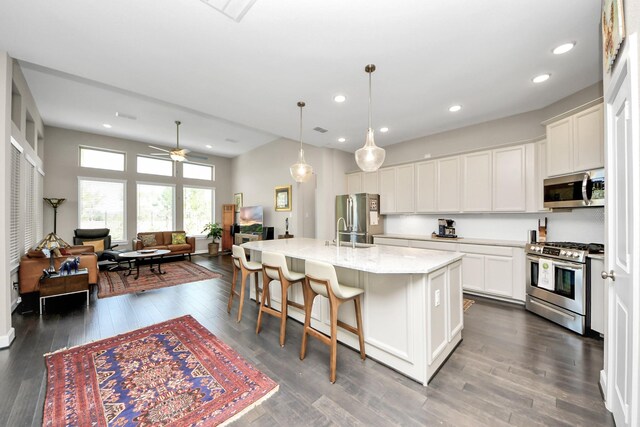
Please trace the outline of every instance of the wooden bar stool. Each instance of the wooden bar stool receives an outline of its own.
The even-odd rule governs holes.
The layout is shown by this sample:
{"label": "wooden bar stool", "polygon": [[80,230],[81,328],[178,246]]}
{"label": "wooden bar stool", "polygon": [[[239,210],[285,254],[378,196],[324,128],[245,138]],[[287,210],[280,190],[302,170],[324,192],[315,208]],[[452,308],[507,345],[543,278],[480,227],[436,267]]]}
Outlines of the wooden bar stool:
{"label": "wooden bar stool", "polygon": [[[254,274],[254,282],[256,298],[256,304],[259,304],[259,295],[260,293],[258,281],[258,274],[262,269],[261,263],[247,260],[244,248],[240,246],[234,245],[232,247],[233,269],[233,276],[231,290],[228,305],[228,313],[230,313],[232,308],[234,295],[239,296],[239,306],[237,322],[241,320],[244,301],[245,286],[247,278]],[[238,272],[241,274],[241,285],[239,294],[236,290]]]}
{"label": "wooden bar stool", "polygon": [[[306,279],[304,286],[305,319],[300,356],[302,361],[306,354],[307,334],[311,335],[330,347],[330,382],[335,384],[336,376],[337,354],[337,325],[357,335],[359,339],[360,353],[362,361],[366,359],[362,328],[361,307],[360,295],[364,293],[363,289],[341,285],[338,281],[334,265],[322,262],[307,260],[305,264]],[[313,301],[317,295],[321,295],[329,299],[330,307],[330,338],[310,326]],[[349,300],[354,300],[357,328],[338,320],[338,309],[341,304]]]}
{"label": "wooden bar stool", "polygon": [[[305,279],[305,274],[289,270],[287,264],[285,256],[282,254],[264,251],[262,255],[263,285],[263,290],[260,308],[257,321],[256,334],[260,333],[261,328],[262,314],[266,313],[274,316],[280,318],[280,346],[284,347],[286,331],[287,310],[289,305],[304,310],[304,305],[288,300],[288,290],[292,285],[297,284],[302,285]],[[265,300],[270,297],[270,285],[273,283],[280,284],[282,298],[280,311],[274,310],[269,302],[269,308],[265,304]]]}

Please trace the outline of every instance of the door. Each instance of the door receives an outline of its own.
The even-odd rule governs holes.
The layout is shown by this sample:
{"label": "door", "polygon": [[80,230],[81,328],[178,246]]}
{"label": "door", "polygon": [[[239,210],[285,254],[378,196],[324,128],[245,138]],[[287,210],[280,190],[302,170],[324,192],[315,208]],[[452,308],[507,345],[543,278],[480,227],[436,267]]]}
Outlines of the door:
{"label": "door", "polygon": [[437,210],[440,212],[456,212],[460,211],[460,158],[457,156],[438,160],[437,177]]}
{"label": "door", "polygon": [[380,208],[381,214],[394,213],[396,212],[396,198],[395,190],[396,168],[388,168],[384,169],[380,169],[378,174],[379,178],[380,204]]}
{"label": "door", "polygon": [[639,319],[638,258],[640,254],[638,250],[639,223],[638,194],[639,171],[637,166],[640,162],[638,134],[638,77],[636,36],[632,34],[606,92],[607,180],[606,226],[607,230],[605,268],[603,276],[608,275],[608,308],[605,361],[606,404],[613,414],[617,426],[638,426],[638,404],[640,398],[638,394],[639,362],[640,358],[638,352]]}

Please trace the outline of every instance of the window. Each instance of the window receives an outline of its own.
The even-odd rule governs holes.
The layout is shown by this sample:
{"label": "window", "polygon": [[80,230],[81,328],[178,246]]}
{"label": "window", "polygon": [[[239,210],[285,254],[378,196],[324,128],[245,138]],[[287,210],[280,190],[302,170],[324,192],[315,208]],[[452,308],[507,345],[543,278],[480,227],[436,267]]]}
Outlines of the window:
{"label": "window", "polygon": [[112,241],[126,241],[125,228],[125,220],[126,216],[125,207],[125,195],[126,181],[116,180],[102,180],[91,178],[79,178],[78,181],[79,228],[109,228]]}
{"label": "window", "polygon": [[137,172],[140,173],[157,175],[168,176],[173,176],[173,161],[169,160],[155,158],[143,156],[137,156]]}
{"label": "window", "polygon": [[215,171],[213,166],[208,165],[204,165],[189,163],[183,163],[183,177],[193,179],[208,180],[210,181],[215,180]]}
{"label": "window", "polygon": [[12,137],[11,155],[10,162],[11,166],[10,197],[10,217],[9,240],[9,261],[12,266],[18,264],[21,250],[21,246],[19,240],[20,210],[20,188],[21,156],[22,149]]}
{"label": "window", "polygon": [[174,186],[145,183],[137,183],[137,232],[158,231],[163,231],[174,230],[174,222],[175,190]]}
{"label": "window", "polygon": [[187,187],[185,186],[183,190],[183,219],[185,232],[189,235],[201,235],[205,224],[210,223],[215,221],[215,217],[213,212],[214,200],[214,189],[210,188],[196,187]]}
{"label": "window", "polygon": [[80,146],[80,166],[82,167],[102,169],[118,171],[125,171],[125,153],[107,150],[86,147]]}

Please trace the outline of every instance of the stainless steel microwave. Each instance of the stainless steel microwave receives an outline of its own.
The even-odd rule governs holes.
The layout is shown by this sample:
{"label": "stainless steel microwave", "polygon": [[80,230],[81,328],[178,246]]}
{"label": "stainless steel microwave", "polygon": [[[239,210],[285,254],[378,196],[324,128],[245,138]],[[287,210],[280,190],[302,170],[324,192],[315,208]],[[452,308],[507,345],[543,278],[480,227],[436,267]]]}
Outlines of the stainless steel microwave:
{"label": "stainless steel microwave", "polygon": [[545,179],[544,182],[544,208],[569,208],[599,206],[604,206],[605,198],[605,176],[604,169],[597,169],[597,170]]}

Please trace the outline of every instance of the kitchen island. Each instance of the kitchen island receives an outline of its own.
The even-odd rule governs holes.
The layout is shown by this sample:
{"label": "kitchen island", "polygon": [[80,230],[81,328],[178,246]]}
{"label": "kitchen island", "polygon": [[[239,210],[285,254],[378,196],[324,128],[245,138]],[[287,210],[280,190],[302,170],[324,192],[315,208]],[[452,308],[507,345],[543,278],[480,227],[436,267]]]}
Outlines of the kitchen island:
{"label": "kitchen island", "polygon": [[[339,281],[347,285],[365,289],[362,308],[366,355],[425,385],[437,371],[460,341],[463,324],[461,260],[464,254],[422,249],[382,246],[369,246],[353,248],[349,246],[337,247],[321,240],[300,238],[278,240],[246,242],[242,246],[251,251],[251,259],[259,262],[262,250],[284,254],[288,259],[290,269],[303,272],[305,259],[323,261],[335,266]],[[312,315],[312,327],[329,334],[329,319],[328,300],[322,299],[322,304],[314,304]],[[358,349],[358,340],[355,335],[338,328],[338,340],[354,349]],[[350,303],[340,307],[339,318],[348,324],[355,324],[354,311]],[[271,300],[274,308],[280,309],[281,295],[274,285],[271,289]],[[289,299],[301,303],[303,299],[302,289],[298,286],[290,291]],[[304,312],[290,307],[289,316],[304,323]]]}

